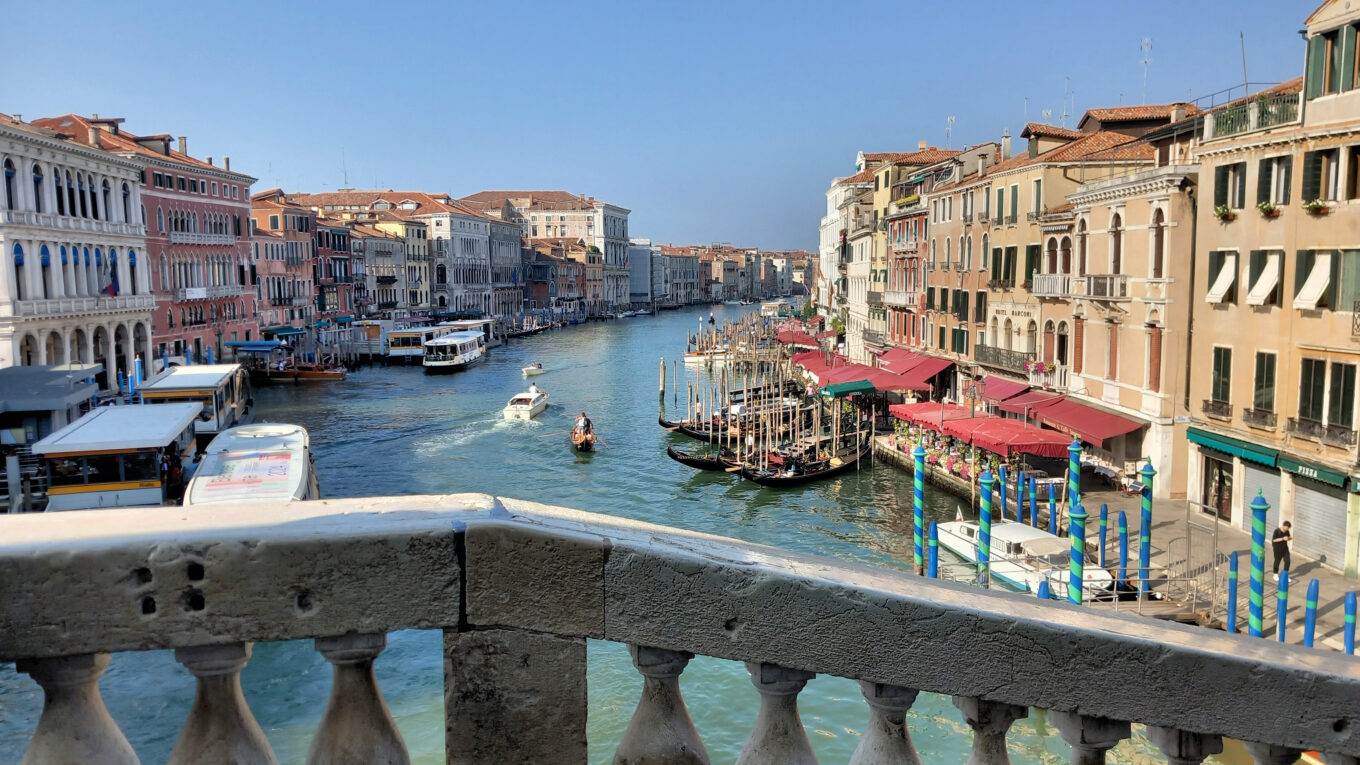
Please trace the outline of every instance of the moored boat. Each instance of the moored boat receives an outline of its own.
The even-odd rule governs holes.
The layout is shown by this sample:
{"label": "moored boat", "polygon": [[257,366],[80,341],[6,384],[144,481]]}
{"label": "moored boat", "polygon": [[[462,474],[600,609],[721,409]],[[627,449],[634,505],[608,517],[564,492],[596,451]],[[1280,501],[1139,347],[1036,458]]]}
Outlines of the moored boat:
{"label": "moored boat", "polygon": [[267,379],[272,382],[339,381],[344,380],[347,374],[347,369],[342,365],[325,362],[310,362],[287,359],[278,362],[267,369]]}
{"label": "moored boat", "polygon": [[753,464],[744,465],[740,473],[742,477],[763,486],[774,488],[796,486],[846,473],[857,468],[859,462],[869,455],[871,449],[867,446],[858,451],[817,460],[797,460],[787,456],[771,455],[770,462],[777,457],[779,464],[763,468]]}
{"label": "moored boat", "polygon": [[572,446],[579,452],[593,452],[597,439],[597,435],[593,431],[583,431],[578,428],[571,430],[569,436]]}
{"label": "moored boat", "polygon": [[503,411],[504,418],[508,420],[518,419],[523,420],[530,420],[542,412],[547,407],[548,393],[539,389],[517,394],[511,398]]}
{"label": "moored boat", "polygon": [[706,453],[688,452],[670,445],[667,449],[667,455],[672,459],[682,464],[695,469],[711,471],[723,471],[740,464],[735,453],[729,449],[723,449],[715,453]]}
{"label": "moored boat", "polygon": [[184,506],[228,505],[320,499],[319,485],[309,446],[309,435],[301,425],[262,423],[232,428],[218,435],[209,445],[184,493]]}
{"label": "moored boat", "polygon": [[[990,533],[989,569],[991,577],[1017,589],[1037,593],[1041,582],[1048,581],[1052,598],[1066,600],[1068,589],[1071,540],[1054,535],[1043,529],[1014,521],[998,521],[991,524]],[[940,545],[965,561],[976,563],[979,559],[978,545],[979,521],[956,520],[937,525]],[[1082,586],[1084,600],[1111,599],[1116,593],[1114,577],[1104,569],[1088,563],[1084,568]],[[1088,545],[1088,561],[1095,551]]]}

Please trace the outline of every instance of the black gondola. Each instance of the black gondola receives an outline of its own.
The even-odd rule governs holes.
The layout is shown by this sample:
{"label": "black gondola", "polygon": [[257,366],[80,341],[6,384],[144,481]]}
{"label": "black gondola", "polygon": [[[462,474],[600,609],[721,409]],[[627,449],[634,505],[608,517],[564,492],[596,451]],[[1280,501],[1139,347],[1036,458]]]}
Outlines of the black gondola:
{"label": "black gondola", "polygon": [[569,439],[574,449],[579,452],[593,452],[596,440],[596,436],[594,432],[583,433],[579,430],[573,429],[569,435]]}
{"label": "black gondola", "polygon": [[686,466],[702,470],[717,471],[723,471],[738,464],[735,453],[730,450],[722,449],[716,456],[710,455],[701,455],[681,450],[673,446],[669,446],[666,451],[669,457]]}
{"label": "black gondola", "polygon": [[775,488],[795,486],[838,475],[855,469],[859,462],[869,454],[870,448],[866,446],[857,454],[833,466],[831,459],[802,465],[803,471],[789,475],[782,471],[762,471],[754,466],[745,466],[740,472],[741,476],[762,486]]}

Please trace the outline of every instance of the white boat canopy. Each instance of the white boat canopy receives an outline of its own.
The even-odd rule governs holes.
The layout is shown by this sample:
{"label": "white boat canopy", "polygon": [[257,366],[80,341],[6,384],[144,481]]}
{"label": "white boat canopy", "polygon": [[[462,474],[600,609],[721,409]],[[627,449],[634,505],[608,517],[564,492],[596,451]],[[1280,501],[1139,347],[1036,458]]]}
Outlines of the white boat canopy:
{"label": "white boat canopy", "polygon": [[187,390],[202,390],[213,389],[222,385],[234,373],[241,368],[239,364],[215,364],[171,367],[146,381],[139,388],[140,392]]}
{"label": "white boat canopy", "polygon": [[202,411],[202,404],[195,402],[152,405],[131,405],[99,407],[34,444],[32,450],[35,455],[54,455],[101,451],[129,451],[164,447],[176,441],[185,430],[190,428]]}
{"label": "white boat canopy", "polygon": [[453,346],[470,341],[484,338],[484,334],[479,331],[466,331],[462,332],[452,332],[438,336],[429,340],[423,344],[427,347],[432,347]]}
{"label": "white boat canopy", "polygon": [[184,505],[229,504],[247,504],[288,501],[301,497],[312,468],[309,462],[309,435],[303,427],[289,424],[257,424],[233,428],[216,437],[209,446],[186,492]]}

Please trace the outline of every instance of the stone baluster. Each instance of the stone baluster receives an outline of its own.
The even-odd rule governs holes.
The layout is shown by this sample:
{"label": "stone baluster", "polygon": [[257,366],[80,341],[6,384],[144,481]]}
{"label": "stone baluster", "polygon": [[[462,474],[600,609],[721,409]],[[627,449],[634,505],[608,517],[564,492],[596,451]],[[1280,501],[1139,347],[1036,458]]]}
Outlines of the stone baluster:
{"label": "stone baluster", "polygon": [[850,765],[920,765],[920,760],[914,748],[906,722],[906,714],[919,694],[917,690],[898,686],[881,684],[860,680],[861,691],[870,707],[870,719],[863,737],[850,760]]}
{"label": "stone baluster", "polygon": [[315,639],[315,647],[333,666],[333,683],[327,706],[307,757],[307,765],[407,765],[410,760],[403,740],[383,699],[374,674],[374,661],[386,646],[386,634],[351,634]]}
{"label": "stone baluster", "polygon": [[240,682],[240,673],[250,658],[251,646],[248,642],[175,649],[175,659],[186,667],[198,680],[194,703],[169,760],[169,765],[192,765],[198,763],[236,763],[240,765],[276,765],[277,761],[263,732],[250,711],[243,694]]}
{"label": "stone baluster", "polygon": [[139,765],[138,757],[104,705],[98,689],[98,679],[109,665],[109,654],[99,653],[40,659],[19,660],[16,668],[32,677],[44,690],[43,711],[31,742],[22,760],[22,765],[43,765],[47,763],[97,763],[101,765]]}
{"label": "stone baluster", "polygon": [[628,645],[635,666],[644,677],[643,691],[637,707],[614,755],[613,765],[707,765],[710,761],[705,748],[684,704],[677,680],[694,654],[634,645]]}
{"label": "stone baluster", "polygon": [[1174,728],[1155,726],[1148,726],[1147,731],[1148,737],[1168,759],[1168,765],[1199,765],[1209,756],[1223,752],[1222,737],[1218,735],[1195,733]]}
{"label": "stone baluster", "polygon": [[797,709],[797,695],[815,674],[771,664],[747,662],[747,668],[757,689],[761,695],[761,704],[754,728],[737,760],[735,765],[816,765],[817,761],[812,750]]}
{"label": "stone baluster", "polygon": [[1244,742],[1245,747],[1252,756],[1257,765],[1291,765],[1299,760],[1301,754],[1301,750],[1279,745],[1250,742]]}
{"label": "stone baluster", "polygon": [[1028,716],[1028,707],[971,697],[953,696],[953,703],[961,712],[966,722],[974,731],[972,749],[968,765],[1009,765],[1005,737],[1014,721]]}
{"label": "stone baluster", "polygon": [[1113,747],[1121,740],[1128,738],[1131,734],[1130,724],[1126,722],[1068,712],[1050,710],[1050,715],[1061,736],[1072,748],[1072,765],[1104,765],[1106,752]]}

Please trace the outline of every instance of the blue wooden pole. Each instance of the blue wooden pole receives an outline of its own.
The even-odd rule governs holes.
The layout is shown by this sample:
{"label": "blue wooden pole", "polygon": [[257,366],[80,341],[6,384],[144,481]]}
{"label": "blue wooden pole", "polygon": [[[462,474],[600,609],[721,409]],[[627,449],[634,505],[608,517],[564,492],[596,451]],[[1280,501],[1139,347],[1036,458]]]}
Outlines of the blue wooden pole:
{"label": "blue wooden pole", "polygon": [[981,492],[980,517],[977,551],[979,572],[984,588],[989,587],[989,573],[993,490],[996,480],[990,471],[986,471],[980,476]]}
{"label": "blue wooden pole", "polygon": [[1305,610],[1304,645],[1311,648],[1314,644],[1317,603],[1319,591],[1319,580],[1315,578],[1310,581],[1306,597]]}
{"label": "blue wooden pole", "polygon": [[1270,506],[1258,489],[1258,496],[1253,499],[1250,505],[1252,516],[1252,535],[1248,625],[1249,633],[1252,637],[1262,637],[1263,632],[1264,564],[1265,524],[1266,515]]}
{"label": "blue wooden pole", "polygon": [[933,579],[938,578],[938,536],[937,525],[935,521],[931,521],[929,525],[928,552],[928,566],[927,573],[928,577]]}
{"label": "blue wooden pole", "polygon": [[1016,522],[1023,522],[1026,491],[1026,484],[1027,478],[1024,471],[1019,471],[1017,475],[1016,486]]}
{"label": "blue wooden pole", "polygon": [[1006,467],[1003,465],[998,467],[999,503],[998,507],[999,509],[997,516],[999,520],[1004,521],[1006,516],[1006,504],[1008,476],[1007,475]]}
{"label": "blue wooden pole", "polygon": [[1286,639],[1288,596],[1289,580],[1288,569],[1280,574],[1277,585],[1277,641],[1283,643]]}
{"label": "blue wooden pole", "polygon": [[1085,522],[1088,516],[1081,505],[1074,505],[1069,512],[1069,535],[1071,542],[1069,561],[1068,599],[1070,603],[1081,605],[1083,600],[1083,588],[1085,545]]}
{"label": "blue wooden pole", "polygon": [[1126,515],[1124,511],[1120,511],[1118,519],[1119,549],[1119,558],[1118,585],[1123,586],[1127,581],[1128,547],[1128,531]]}
{"label": "blue wooden pole", "polygon": [[1051,590],[1048,581],[1045,579],[1040,582],[1037,591],[1038,598],[1042,600],[1047,600],[1051,599]]}
{"label": "blue wooden pole", "polygon": [[1108,509],[1107,504],[1102,503],[1100,512],[1099,523],[1099,566],[1104,569],[1107,565],[1107,555]]}
{"label": "blue wooden pole", "polygon": [[1139,599],[1147,599],[1150,591],[1149,577],[1150,559],[1150,540],[1152,517],[1152,504],[1153,482],[1156,472],[1148,461],[1142,469],[1141,474],[1143,484],[1141,494],[1141,512],[1139,562]]}
{"label": "blue wooden pole", "polygon": [[1032,476],[1029,479],[1029,501],[1031,526],[1036,528],[1038,519],[1037,508],[1037,479]]}
{"label": "blue wooden pole", "polygon": [[1056,535],[1058,531],[1057,526],[1055,488],[1055,484],[1049,483],[1048,488],[1049,533]]}
{"label": "blue wooden pole", "polygon": [[1236,634],[1237,629],[1238,589],[1239,567],[1239,551],[1234,551],[1230,554],[1229,561],[1228,588],[1227,619],[1226,630],[1230,633]]}
{"label": "blue wooden pole", "polygon": [[1353,655],[1355,651],[1355,636],[1357,601],[1356,592],[1348,592],[1345,597],[1344,604],[1345,612],[1343,633],[1345,652],[1349,655]]}

